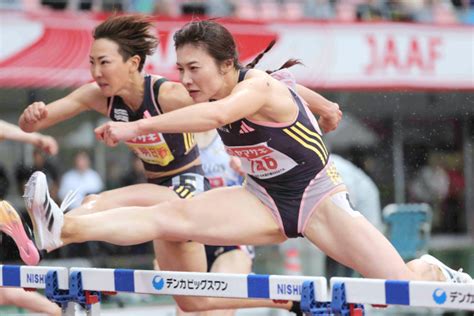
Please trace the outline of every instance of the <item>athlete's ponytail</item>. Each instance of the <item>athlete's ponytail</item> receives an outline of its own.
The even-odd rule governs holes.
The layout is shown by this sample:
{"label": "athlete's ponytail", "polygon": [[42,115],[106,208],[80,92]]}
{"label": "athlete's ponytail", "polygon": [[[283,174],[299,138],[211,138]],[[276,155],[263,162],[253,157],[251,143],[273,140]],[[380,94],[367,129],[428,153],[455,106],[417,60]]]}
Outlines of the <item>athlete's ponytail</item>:
{"label": "athlete's ponytail", "polygon": [[266,48],[266,49],[256,56],[256,58],[251,62],[245,66],[248,69],[253,69],[263,56],[273,47],[276,42],[276,40],[272,40]]}
{"label": "athlete's ponytail", "polygon": [[[245,68],[249,69],[253,69],[258,63],[263,56],[273,47],[276,42],[276,40],[272,40],[266,48],[266,49],[256,56],[254,60],[245,66]],[[297,64],[299,64],[303,65],[300,60],[296,59],[289,59],[279,68],[275,70],[266,70],[267,73],[270,74],[274,72],[282,69],[289,68]]]}

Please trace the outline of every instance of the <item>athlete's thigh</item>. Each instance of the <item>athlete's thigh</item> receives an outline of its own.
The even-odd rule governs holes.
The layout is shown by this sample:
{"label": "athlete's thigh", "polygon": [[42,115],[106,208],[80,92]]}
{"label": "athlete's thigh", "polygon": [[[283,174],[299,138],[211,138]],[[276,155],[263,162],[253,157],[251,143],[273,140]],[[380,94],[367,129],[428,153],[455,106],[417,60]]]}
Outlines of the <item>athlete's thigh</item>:
{"label": "athlete's thigh", "polygon": [[270,210],[255,196],[242,187],[228,187],[226,188],[217,188],[203,193],[191,199],[175,202],[182,203],[183,216],[192,224],[189,233],[192,239],[210,245],[261,244],[278,243],[286,239],[280,229],[276,218],[272,215]]}
{"label": "athlete's thigh", "polygon": [[163,202],[179,198],[176,195],[170,188],[154,184],[145,183],[141,184],[136,184],[103,192],[97,195],[92,201],[93,207],[98,210],[103,210],[116,207],[137,206],[151,206]]}
{"label": "athlete's thigh", "polygon": [[305,236],[321,250],[339,262],[354,269],[366,277],[377,278],[399,278],[404,276],[407,271],[405,264],[390,242],[371,224],[361,215],[353,210],[347,198],[347,191],[342,191],[328,196],[314,211],[304,232]]}

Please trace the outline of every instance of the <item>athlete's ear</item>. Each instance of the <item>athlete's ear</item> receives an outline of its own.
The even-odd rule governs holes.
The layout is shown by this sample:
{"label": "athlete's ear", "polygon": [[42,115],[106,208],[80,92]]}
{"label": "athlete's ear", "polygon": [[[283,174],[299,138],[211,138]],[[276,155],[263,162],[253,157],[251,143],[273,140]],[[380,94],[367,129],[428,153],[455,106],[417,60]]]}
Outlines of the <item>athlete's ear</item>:
{"label": "athlete's ear", "polygon": [[226,74],[234,68],[234,63],[232,59],[227,59],[229,60],[226,60],[220,64],[220,71],[222,75],[224,75]]}
{"label": "athlete's ear", "polygon": [[132,68],[131,70],[135,71],[138,70],[141,60],[140,56],[136,55],[134,55],[128,59],[128,62],[131,64]]}

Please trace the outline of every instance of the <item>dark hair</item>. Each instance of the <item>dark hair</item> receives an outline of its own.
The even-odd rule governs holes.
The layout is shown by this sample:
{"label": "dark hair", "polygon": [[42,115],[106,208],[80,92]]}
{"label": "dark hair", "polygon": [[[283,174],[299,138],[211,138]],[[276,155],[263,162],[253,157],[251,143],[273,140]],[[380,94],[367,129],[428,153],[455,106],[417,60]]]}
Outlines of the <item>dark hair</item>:
{"label": "dark hair", "polygon": [[219,64],[227,60],[232,60],[234,63],[234,68],[240,70],[241,66],[238,59],[239,58],[234,39],[230,32],[225,27],[218,23],[211,20],[206,20],[202,21],[193,21],[186,24],[174,34],[175,50],[187,44],[203,47]]}
{"label": "dark hair", "polygon": [[[223,25],[211,20],[207,20],[203,21],[193,21],[188,23],[174,34],[175,48],[176,50],[186,44],[191,44],[204,47],[211,56],[219,63],[232,59],[234,63],[234,68],[238,69],[242,68],[238,59],[238,53],[234,39],[230,32]],[[268,51],[272,48],[276,41],[274,39],[264,51],[259,54],[254,60],[245,66],[247,69],[252,69]],[[291,67],[297,64],[302,64],[298,59],[288,59],[278,70]],[[277,70],[267,70],[267,73],[271,73]]]}
{"label": "dark hair", "polygon": [[149,17],[142,15],[123,15],[121,16],[114,16],[110,17],[105,21],[97,26],[93,32],[93,37],[95,40],[105,38],[115,42],[119,47],[119,53],[123,58],[124,61],[133,56],[138,55],[140,58],[140,62],[138,70],[141,71],[145,62],[147,55],[152,55],[160,41],[149,31],[154,26]]}
{"label": "dark hair", "polygon": [[[250,63],[246,65],[246,68],[251,69],[253,69],[263,56],[273,47],[276,42],[276,40],[272,40],[266,48],[266,49],[256,56]],[[301,61],[297,59],[289,59],[279,68],[275,70],[266,70],[267,73],[270,74],[274,72],[285,68],[289,68],[297,64],[301,64],[302,65]]]}

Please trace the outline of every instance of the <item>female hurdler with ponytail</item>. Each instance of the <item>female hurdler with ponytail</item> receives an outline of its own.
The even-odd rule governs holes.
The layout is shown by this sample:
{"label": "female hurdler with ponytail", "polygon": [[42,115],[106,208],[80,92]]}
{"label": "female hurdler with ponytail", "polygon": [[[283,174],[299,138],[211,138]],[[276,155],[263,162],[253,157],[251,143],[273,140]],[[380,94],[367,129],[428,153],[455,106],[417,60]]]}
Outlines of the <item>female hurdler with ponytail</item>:
{"label": "female hurdler with ponytail", "polygon": [[305,237],[317,247],[336,260],[369,278],[465,282],[472,281],[467,274],[450,269],[431,256],[425,256],[405,264],[390,242],[358,212],[351,207],[347,190],[332,162],[321,136],[320,127],[310,112],[312,102],[304,102],[312,97],[306,88],[296,85],[284,75],[285,84],[263,71],[242,68],[239,64],[234,41],[227,29],[214,21],[195,21],[187,24],[174,35],[180,80],[196,104],[149,119],[126,123],[112,121],[95,129],[98,139],[111,146],[134,137],[152,132],[172,133],[181,132],[202,132],[216,127],[229,154],[240,158],[246,177],[245,187],[220,188],[203,193],[191,199],[170,201],[146,208],[132,207],[114,209],[86,216],[68,217],[55,237],[58,245],[95,240],[121,245],[130,245],[156,239],[179,241],[193,240],[206,244],[247,244],[260,245],[281,243],[288,238]]}

